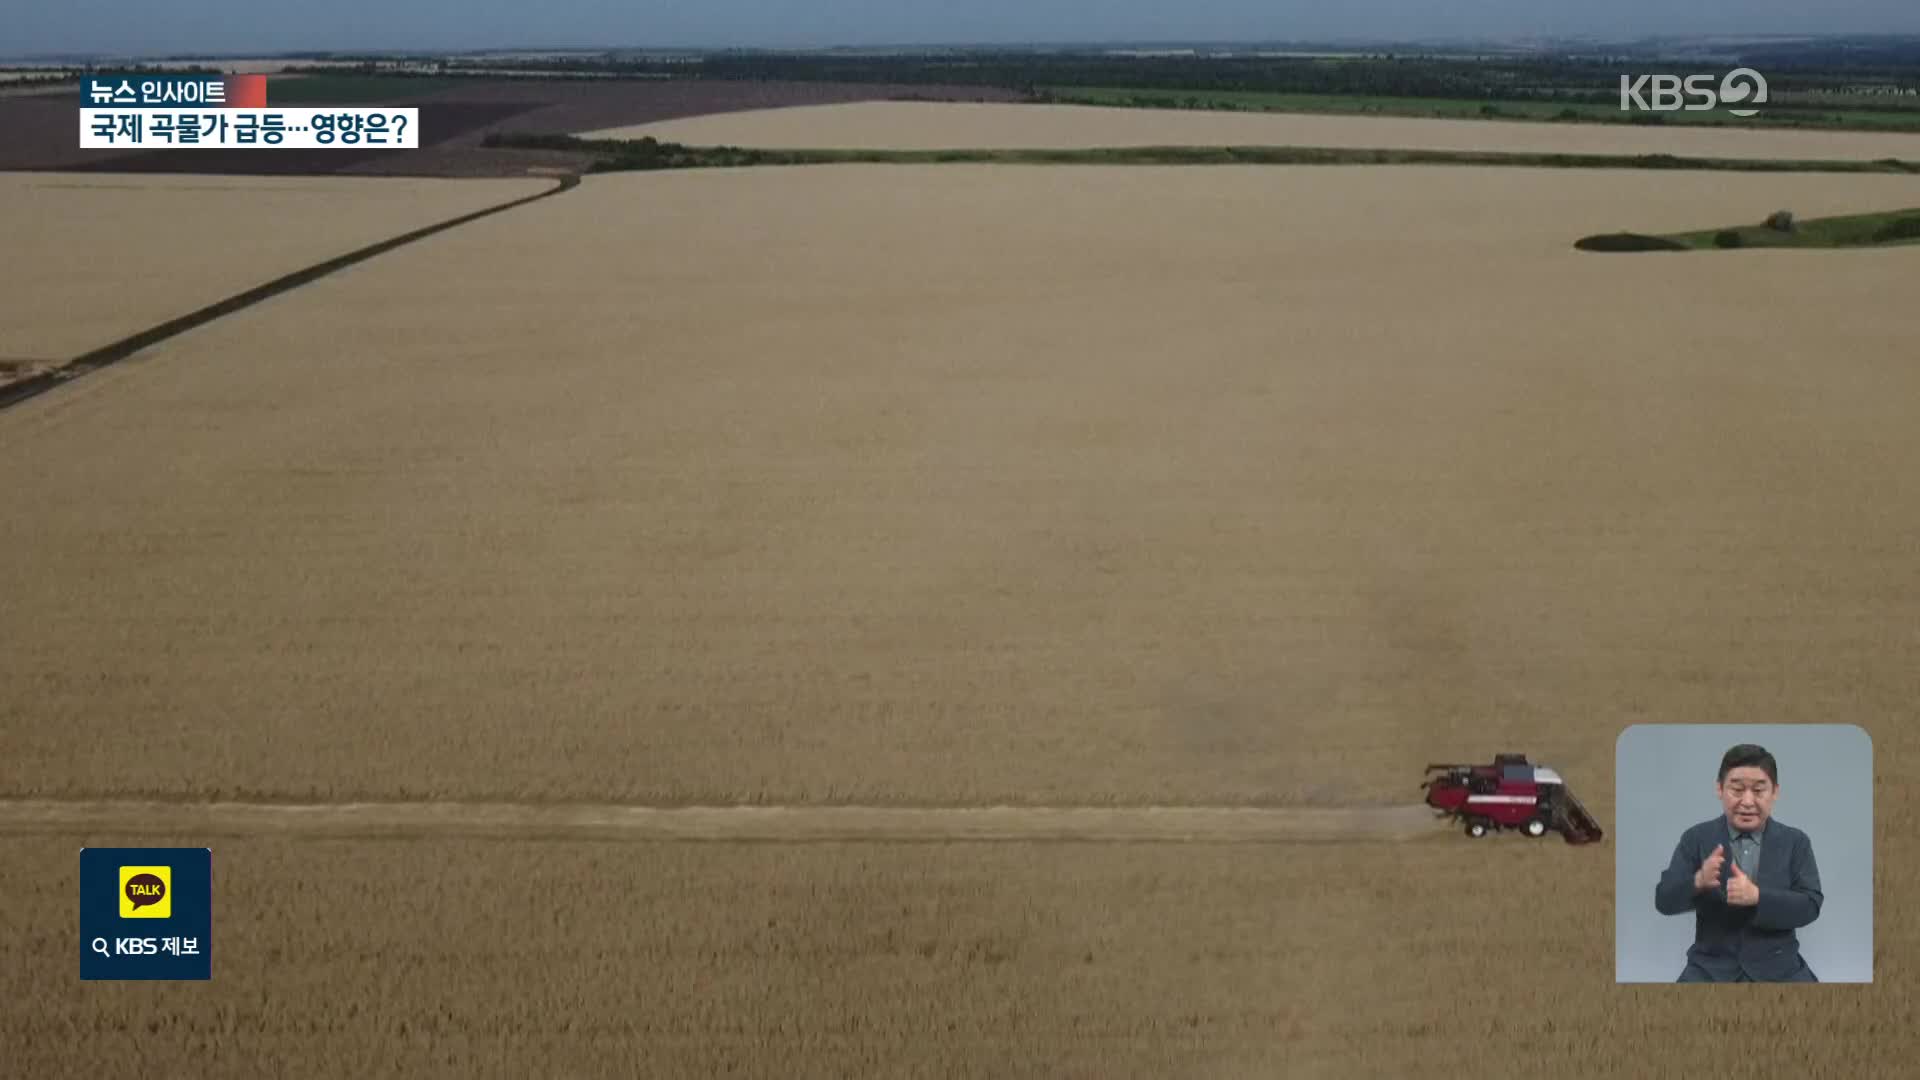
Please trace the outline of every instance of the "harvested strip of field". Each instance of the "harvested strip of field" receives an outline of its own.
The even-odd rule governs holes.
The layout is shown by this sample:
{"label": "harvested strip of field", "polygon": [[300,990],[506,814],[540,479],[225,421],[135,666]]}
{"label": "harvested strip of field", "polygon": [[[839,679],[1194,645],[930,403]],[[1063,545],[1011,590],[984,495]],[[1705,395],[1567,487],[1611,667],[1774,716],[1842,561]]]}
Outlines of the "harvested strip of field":
{"label": "harvested strip of field", "polygon": [[[1604,824],[1610,822],[1615,734],[1626,722],[1853,719],[1891,760],[1915,746],[1918,502],[1898,498],[1920,457],[1912,248],[1729,261],[1730,273],[1699,274],[1699,260],[1598,259],[1570,249],[1569,237],[1630,225],[1665,231],[1790,208],[1814,217],[1911,203],[1912,178],[1479,169],[835,167],[594,176],[576,190],[427,240],[170,341],[83,383],[0,413],[14,514],[0,515],[0,790],[12,796],[137,799],[921,805],[1346,805],[1412,798],[1423,764],[1514,748],[1559,767]],[[1877,808],[1889,830],[1916,822],[1916,804],[1891,795]]]}
{"label": "harvested strip of field", "polygon": [[1651,127],[1294,114],[1250,114],[1054,105],[899,102],[869,102],[714,115],[581,133],[589,138],[654,138],[691,145],[778,148],[899,149],[999,148],[1086,148],[1140,146],[1295,146],[1639,155],[1661,153],[1679,156],[1778,159],[1920,160],[1920,133],[1895,133]]}
{"label": "harvested strip of field", "polygon": [[596,837],[634,841],[891,842],[1031,842],[1040,841],[1258,843],[1317,841],[1403,840],[1436,833],[1435,812],[1422,805],[1333,808],[1170,807],[938,807],[798,806],[673,807],[452,803],[309,804],[0,800],[0,832],[55,832],[104,831],[145,834],[355,836],[483,836]]}
{"label": "harvested strip of field", "polygon": [[400,179],[140,177],[36,173],[0,175],[0,233],[8,237],[7,259],[0,269],[0,355],[71,357],[305,266],[402,232],[551,187],[550,179],[452,181]]}

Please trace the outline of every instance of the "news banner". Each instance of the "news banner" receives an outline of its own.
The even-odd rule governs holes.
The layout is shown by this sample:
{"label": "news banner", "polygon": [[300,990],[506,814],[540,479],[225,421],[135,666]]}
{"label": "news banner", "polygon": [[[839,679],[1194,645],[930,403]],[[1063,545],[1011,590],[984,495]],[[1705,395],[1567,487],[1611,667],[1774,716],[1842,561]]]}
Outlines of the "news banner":
{"label": "news banner", "polygon": [[417,149],[419,145],[418,107],[270,107],[266,75],[97,75],[81,80],[80,148],[143,148]]}

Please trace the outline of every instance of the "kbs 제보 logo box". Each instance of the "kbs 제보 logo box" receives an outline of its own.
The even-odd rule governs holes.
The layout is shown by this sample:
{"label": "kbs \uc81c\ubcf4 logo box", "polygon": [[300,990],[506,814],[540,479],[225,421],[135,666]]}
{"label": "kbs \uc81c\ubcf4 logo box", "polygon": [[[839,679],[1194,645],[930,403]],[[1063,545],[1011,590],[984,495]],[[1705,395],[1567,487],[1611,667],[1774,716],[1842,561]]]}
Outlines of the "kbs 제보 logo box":
{"label": "kbs \uc81c\ubcf4 logo box", "polygon": [[80,851],[79,915],[80,977],[84,980],[205,980],[211,977],[211,850],[206,848],[87,848]]}

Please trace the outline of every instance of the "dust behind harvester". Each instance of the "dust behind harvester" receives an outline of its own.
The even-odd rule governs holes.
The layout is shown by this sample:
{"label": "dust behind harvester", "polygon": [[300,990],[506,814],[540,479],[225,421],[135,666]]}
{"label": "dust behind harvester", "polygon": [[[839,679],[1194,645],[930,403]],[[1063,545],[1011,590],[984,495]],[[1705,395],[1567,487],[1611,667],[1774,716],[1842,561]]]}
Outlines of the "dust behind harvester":
{"label": "dust behind harvester", "polygon": [[1428,764],[1428,777],[1423,783],[1427,803],[1451,819],[1463,821],[1467,835],[1478,838],[1497,830],[1516,829],[1535,839],[1557,830],[1571,844],[1595,843],[1604,836],[1603,830],[1554,769],[1530,764],[1524,754],[1498,754],[1491,765]]}

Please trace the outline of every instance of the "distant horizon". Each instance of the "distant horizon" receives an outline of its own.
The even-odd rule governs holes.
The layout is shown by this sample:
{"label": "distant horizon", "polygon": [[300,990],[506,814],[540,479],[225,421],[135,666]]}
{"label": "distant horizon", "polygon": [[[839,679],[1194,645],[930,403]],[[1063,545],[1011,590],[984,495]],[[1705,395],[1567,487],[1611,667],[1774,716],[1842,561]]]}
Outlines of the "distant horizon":
{"label": "distant horizon", "polygon": [[699,5],[598,0],[409,0],[339,0],[319,7],[269,0],[239,6],[220,0],[171,0],[160,6],[131,0],[67,0],[59,4],[29,4],[8,18],[5,50],[16,58],[287,55],[313,53],[468,53],[478,51],[820,51],[824,50],[1107,47],[1136,45],[1447,44],[1575,40],[1618,42],[1707,37],[1818,37],[1920,35],[1920,6],[1909,0],[1831,0],[1817,7],[1800,0],[1698,0],[1678,7],[1667,0],[1618,0],[1599,6],[1580,0],[1479,0],[1471,5],[1436,6],[1429,0],[1355,0],[1335,8],[1296,0],[1196,0],[1176,7],[1149,0],[1080,0],[1072,5],[986,0],[956,6],[939,0],[814,0],[802,7],[789,0],[707,0]]}
{"label": "distant horizon", "polygon": [[839,52],[1047,50],[1236,49],[1342,50],[1380,52],[1419,47],[1470,48],[1474,46],[1517,47],[1559,44],[1624,45],[1655,43],[1753,43],[1863,39],[1920,39],[1920,31],[1650,33],[1630,35],[1597,34],[1431,35],[1397,38],[1147,38],[857,42],[815,45],[703,44],[516,44],[461,46],[372,46],[312,48],[230,48],[218,50],[53,50],[0,54],[0,64],[38,64],[91,60],[168,61],[400,56],[453,57],[507,53],[601,54],[616,53],[735,53],[803,54]]}

